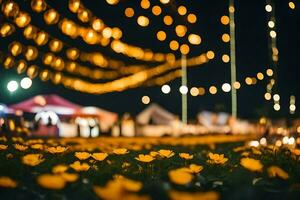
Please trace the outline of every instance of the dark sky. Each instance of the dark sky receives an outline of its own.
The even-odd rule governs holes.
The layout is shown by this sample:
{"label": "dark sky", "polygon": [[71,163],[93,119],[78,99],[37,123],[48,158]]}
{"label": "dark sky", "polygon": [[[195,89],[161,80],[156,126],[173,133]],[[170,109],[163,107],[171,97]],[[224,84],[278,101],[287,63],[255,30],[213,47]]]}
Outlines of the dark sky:
{"label": "dark sky", "polygon": [[[255,76],[257,72],[263,72],[270,66],[268,48],[268,38],[267,19],[265,9],[265,1],[259,0],[249,1],[248,0],[236,1],[236,34],[237,78],[243,84],[238,93],[238,116],[245,118],[255,118],[262,112],[277,117],[288,116],[289,95],[296,95],[296,106],[300,95],[299,81],[300,63],[299,57],[300,35],[300,3],[295,1],[296,9],[292,11],[288,6],[288,0],[279,0],[275,2],[277,34],[279,54],[278,81],[277,89],[281,97],[281,111],[276,113],[272,109],[273,104],[264,100],[264,95],[267,79],[254,86],[247,86],[244,82],[245,76]],[[227,1],[221,0],[204,0],[188,1],[180,0],[172,1],[173,6],[185,5],[189,12],[195,13],[199,19],[195,25],[188,25],[186,21],[173,11],[172,6],[163,6],[163,14],[158,17],[154,17],[149,10],[144,10],[139,7],[139,1],[123,1],[115,6],[110,6],[103,0],[83,0],[84,5],[111,27],[120,27],[123,32],[122,40],[127,43],[151,49],[158,52],[169,53],[168,42],[159,42],[156,38],[156,32],[161,29],[167,31],[167,35],[171,38],[177,38],[171,34],[174,29],[167,29],[162,22],[162,16],[167,13],[175,17],[175,23],[180,24],[184,23],[188,26],[189,32],[199,34],[203,42],[198,46],[191,48],[191,57],[212,49],[216,54],[216,58],[203,66],[198,66],[188,70],[188,86],[202,86],[206,88],[215,84],[219,89],[223,82],[230,82],[230,65],[222,62],[221,58],[222,54],[229,54],[229,44],[222,43],[221,38],[222,33],[229,33],[229,27],[221,25],[220,20],[221,15],[228,15]],[[78,104],[98,106],[119,113],[129,112],[136,114],[146,107],[141,102],[141,96],[146,95],[150,96],[151,100],[160,104],[170,111],[180,115],[181,111],[181,97],[178,91],[180,84],[180,78],[170,83],[172,90],[170,94],[166,95],[162,94],[160,87],[154,87],[133,89],[118,93],[112,93],[100,95],[85,94],[54,85],[50,82],[42,82],[37,78],[33,80],[33,86],[27,91],[20,89],[11,95],[6,89],[7,82],[12,79],[19,80],[26,75],[18,75],[14,69],[5,70],[0,66],[0,102],[11,104],[28,98],[34,95],[56,93]],[[218,92],[216,96],[208,94],[196,97],[188,96],[188,108],[189,118],[193,118],[200,110],[230,111],[230,93]],[[98,50],[113,58],[123,59],[127,62],[134,63],[132,59],[128,60],[125,56],[117,55],[106,48],[96,47],[89,47],[79,40],[71,40],[61,34],[56,26],[46,27],[39,14],[33,14],[32,24],[47,31],[52,35],[84,51],[91,51]],[[133,7],[138,15],[150,16],[150,26],[143,28],[137,25],[136,19],[124,18],[124,9],[129,6]],[[69,18],[76,20],[76,16],[67,10],[67,0],[62,1],[46,1]],[[0,45],[1,51],[7,51],[7,44],[15,39],[21,40],[25,45],[30,43],[17,34],[5,39],[0,38]],[[29,1],[19,1],[23,10],[30,11]],[[152,5],[161,5],[158,0],[151,0]],[[300,116],[297,110],[295,115]]]}

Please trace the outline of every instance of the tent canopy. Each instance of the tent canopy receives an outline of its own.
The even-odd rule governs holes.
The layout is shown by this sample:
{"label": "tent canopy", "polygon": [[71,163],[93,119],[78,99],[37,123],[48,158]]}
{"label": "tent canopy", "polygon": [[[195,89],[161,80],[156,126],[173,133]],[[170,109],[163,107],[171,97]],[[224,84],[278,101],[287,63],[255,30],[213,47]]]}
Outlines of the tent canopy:
{"label": "tent canopy", "polygon": [[138,114],[137,118],[136,118],[138,123],[144,125],[149,124],[152,120],[153,124],[162,125],[167,125],[171,124],[175,119],[176,121],[176,116],[170,112],[166,110],[157,104],[156,103],[152,103],[152,104],[145,109],[145,110]]}
{"label": "tent canopy", "polygon": [[65,99],[57,95],[52,94],[50,95],[40,95],[36,96],[24,101],[17,104],[12,105],[9,107],[15,110],[20,110],[24,112],[33,113],[37,113],[43,111],[52,111],[60,115],[70,115],[74,114],[76,111],[82,107]]}

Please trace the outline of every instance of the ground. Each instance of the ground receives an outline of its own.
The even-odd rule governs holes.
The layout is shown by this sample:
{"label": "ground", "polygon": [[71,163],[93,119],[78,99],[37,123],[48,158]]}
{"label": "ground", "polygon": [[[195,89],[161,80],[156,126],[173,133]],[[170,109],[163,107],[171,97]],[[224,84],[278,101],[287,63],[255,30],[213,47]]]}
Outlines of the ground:
{"label": "ground", "polygon": [[81,138],[67,139],[52,139],[11,137],[0,137],[0,199],[151,199],[238,199],[299,199],[300,191],[300,164],[298,144],[278,146],[266,144],[255,147],[247,145],[249,141],[257,139],[255,135],[241,136],[213,135],[209,136],[174,138],[107,138],[85,139]]}

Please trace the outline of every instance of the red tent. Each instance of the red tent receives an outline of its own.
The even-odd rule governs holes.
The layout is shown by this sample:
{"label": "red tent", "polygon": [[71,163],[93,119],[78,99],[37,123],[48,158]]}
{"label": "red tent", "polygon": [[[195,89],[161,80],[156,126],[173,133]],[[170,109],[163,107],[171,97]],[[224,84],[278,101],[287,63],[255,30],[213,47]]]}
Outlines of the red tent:
{"label": "red tent", "polygon": [[52,94],[50,95],[39,95],[31,98],[20,103],[9,106],[11,108],[15,110],[20,110],[24,112],[33,113],[37,113],[43,111],[52,111],[60,115],[70,115],[75,114],[77,110],[82,108],[81,106],[71,102],[57,95]]}

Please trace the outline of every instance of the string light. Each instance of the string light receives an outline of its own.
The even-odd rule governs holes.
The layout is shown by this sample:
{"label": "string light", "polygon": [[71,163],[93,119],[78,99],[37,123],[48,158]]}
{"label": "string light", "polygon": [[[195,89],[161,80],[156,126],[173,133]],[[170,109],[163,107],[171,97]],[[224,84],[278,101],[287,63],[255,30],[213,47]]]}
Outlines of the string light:
{"label": "string light", "polygon": [[229,34],[225,33],[222,35],[222,41],[226,43],[230,41],[230,37]]}
{"label": "string light", "polygon": [[289,8],[293,10],[294,8],[295,10],[295,6],[296,7],[294,2],[290,1],[288,4]]}
{"label": "string light", "polygon": [[169,94],[171,90],[171,87],[168,85],[163,85],[161,88],[162,92],[165,94]]}
{"label": "string light", "polygon": [[225,92],[230,92],[231,90],[231,85],[228,83],[224,83],[222,86],[222,90]]}
{"label": "string light", "polygon": [[174,51],[178,50],[179,46],[179,44],[176,40],[172,40],[169,45],[170,49]]}
{"label": "string light", "polygon": [[182,16],[186,14],[187,12],[187,11],[186,7],[181,5],[182,6],[179,6],[177,10],[179,15],[183,15]]}
{"label": "string light", "polygon": [[152,101],[151,100],[149,96],[143,96],[141,100],[143,104],[147,105],[148,104]]}
{"label": "string light", "polygon": [[115,5],[119,3],[119,0],[106,0],[107,3],[111,5]]}
{"label": "string light", "polygon": [[217,88],[214,86],[210,86],[209,88],[209,92],[214,95],[215,94],[217,93]]}
{"label": "string light", "polygon": [[148,9],[150,6],[151,5],[149,0],[141,0],[140,6],[144,9]]}
{"label": "string light", "polygon": [[126,8],[124,12],[126,17],[130,18],[134,16],[134,9],[130,7]]}
{"label": "string light", "polygon": [[175,31],[178,37],[184,37],[187,31],[187,27],[183,25],[177,25],[175,29]]}
{"label": "string light", "polygon": [[26,77],[22,79],[20,83],[20,86],[24,89],[29,89],[32,85],[32,80],[30,78]]}
{"label": "string light", "polygon": [[172,25],[173,21],[173,18],[171,16],[167,15],[165,16],[164,16],[163,20],[165,24],[165,25],[169,26]]}
{"label": "string light", "polygon": [[224,16],[226,15],[222,16],[220,20],[223,25],[228,25],[230,21],[228,16]]}
{"label": "string light", "polygon": [[163,31],[158,31],[157,34],[157,39],[160,41],[164,41],[166,38],[166,33]]}
{"label": "string light", "polygon": [[18,82],[13,80],[13,81],[8,82],[7,87],[7,88],[9,92],[15,92],[18,88],[19,87]]}
{"label": "string light", "polygon": [[167,4],[171,1],[169,0],[161,0],[159,1],[163,4]]}
{"label": "string light", "polygon": [[190,94],[195,97],[196,96],[200,95],[199,94],[199,91],[197,87],[192,87],[190,90]]}
{"label": "string light", "polygon": [[0,36],[2,37],[6,37],[10,35],[15,31],[15,27],[11,24],[7,23],[5,23],[1,25],[0,30]]}
{"label": "string light", "polygon": [[39,13],[40,12],[44,11],[45,10],[47,6],[44,0],[32,0],[31,3],[31,7],[34,11]]}
{"label": "string light", "polygon": [[188,87],[184,85],[183,85],[181,86],[180,86],[179,90],[181,94],[182,94],[186,95],[188,92]]}
{"label": "string light", "polygon": [[230,60],[230,59],[229,55],[225,54],[222,55],[222,60],[224,63],[228,63]]}
{"label": "string light", "polygon": [[188,45],[186,44],[182,44],[180,47],[180,52],[185,55],[187,55],[189,53],[190,49]]}
{"label": "string light", "polygon": [[153,6],[152,9],[152,13],[156,16],[160,15],[162,11],[161,7],[157,5],[155,6]]}
{"label": "string light", "polygon": [[197,16],[195,14],[189,13],[191,14],[188,14],[187,18],[188,22],[192,24],[196,23],[197,19]]}
{"label": "string light", "polygon": [[192,44],[195,45],[199,45],[201,42],[201,37],[198,35],[194,34],[190,34],[188,37],[188,41]]}

